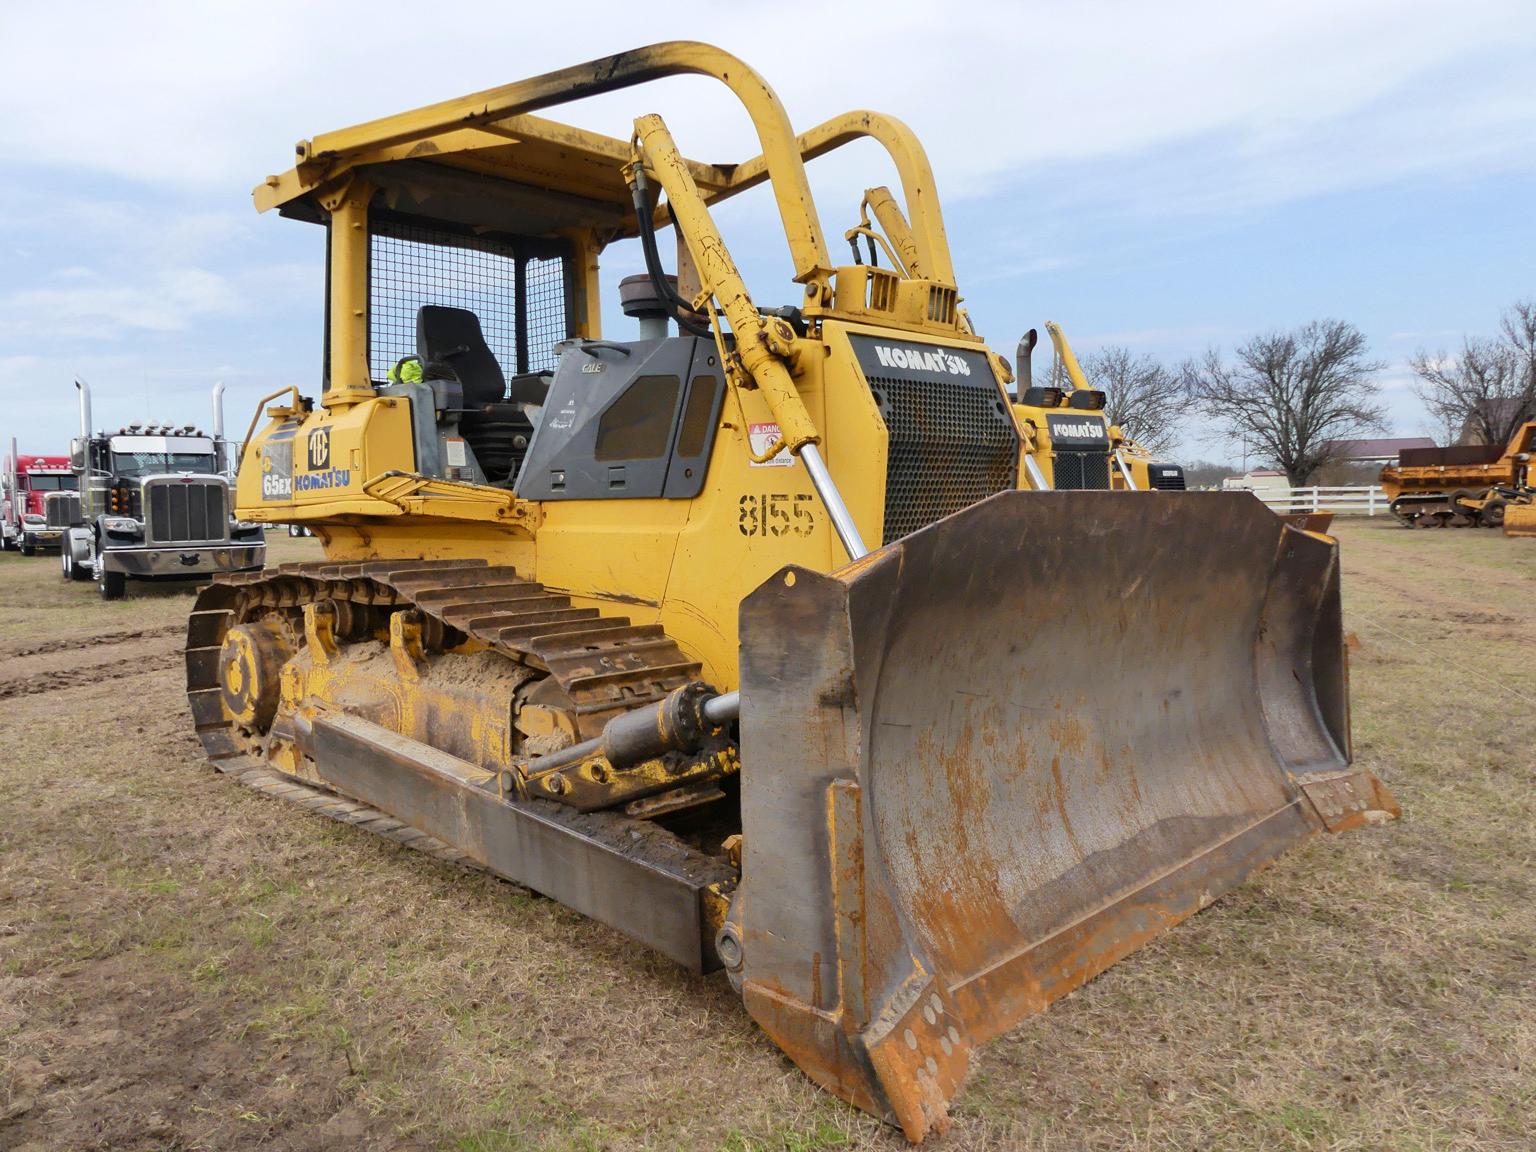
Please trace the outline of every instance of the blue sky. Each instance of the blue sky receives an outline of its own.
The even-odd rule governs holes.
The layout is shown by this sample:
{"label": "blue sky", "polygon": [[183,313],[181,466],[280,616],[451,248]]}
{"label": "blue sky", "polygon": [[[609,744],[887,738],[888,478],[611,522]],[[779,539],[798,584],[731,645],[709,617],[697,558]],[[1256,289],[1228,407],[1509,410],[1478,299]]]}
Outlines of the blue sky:
{"label": "blue sky", "polygon": [[[912,123],[934,161],[963,294],[988,339],[1009,350],[1023,328],[1058,319],[1082,350],[1117,342],[1173,362],[1254,333],[1332,315],[1360,325],[1379,360],[1394,433],[1428,432],[1403,361],[1418,348],[1455,350],[1463,333],[1490,334],[1508,303],[1536,295],[1532,178],[1536,162],[1536,5],[1526,0],[1409,0],[980,4],[786,4],[765,15],[650,9],[644,33],[630,32],[633,4],[542,6],[441,1],[425,26],[416,4],[45,3],[9,0],[0,9],[0,137],[7,159],[0,182],[0,437],[18,436],[27,451],[61,448],[74,428],[72,373],[93,383],[98,422],[205,420],[211,383],[227,380],[229,425],[242,431],[260,394],[293,382],[310,391],[319,377],[321,230],[253,212],[248,190],[267,173],[287,166],[295,139],[669,36],[708,39],[742,55],[770,80],[802,129],[849,108],[874,107]],[[577,105],[566,118],[622,137],[635,114],[661,111],[686,151],[712,161],[750,155],[745,120],[707,80],[682,79]],[[722,225],[761,303],[792,298],[767,202],[754,193],[722,211]],[[893,179],[874,149],[858,146],[811,168],[824,228],[835,238],[852,222],[861,188]],[[1233,454],[1189,427],[1180,448],[1184,457]],[[613,278],[637,269],[635,253],[616,250],[604,265]]]}

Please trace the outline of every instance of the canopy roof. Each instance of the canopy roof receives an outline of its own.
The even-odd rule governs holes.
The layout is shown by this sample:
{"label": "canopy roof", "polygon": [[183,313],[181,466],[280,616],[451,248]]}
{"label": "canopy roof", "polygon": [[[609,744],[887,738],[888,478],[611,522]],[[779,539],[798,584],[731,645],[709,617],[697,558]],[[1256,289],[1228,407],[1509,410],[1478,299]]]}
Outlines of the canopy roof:
{"label": "canopy roof", "polygon": [[[361,174],[384,193],[385,204],[398,211],[425,214],[470,225],[508,227],[515,217],[520,234],[553,236],[562,229],[588,227],[632,235],[635,225],[631,197],[621,169],[631,160],[629,142],[531,115],[519,115],[483,124],[428,131],[400,144],[388,142],[395,133],[386,129],[361,138],[344,152],[325,149],[328,135],[300,145],[315,157],[280,175],[270,176],[252,192],[258,211],[278,208],[283,214],[318,220],[325,218],[317,202],[318,192],[350,173]],[[722,166],[689,161],[690,170],[701,191],[710,201],[751,185],[737,179],[745,165]],[[762,180],[766,170],[759,159],[746,174],[752,185]],[[410,120],[422,113],[408,113],[376,125]],[[366,132],[366,126],[337,135]]]}
{"label": "canopy roof", "polygon": [[633,157],[629,142],[535,116],[550,107],[676,75],[699,75],[716,78],[739,100],[751,119],[760,153],[734,165],[685,161],[701,196],[709,204],[769,180],[800,282],[821,278],[831,266],[803,163],[861,137],[873,138],[886,150],[900,177],[907,226],[927,277],[953,284],[953,272],[931,170],[921,145],[902,122],[870,111],[852,111],[796,136],[780,101],[763,78],[737,58],[704,43],[677,41],[651,45],[301,141],[294,169],[267,178],[254,192],[256,208],[314,220],[326,218],[322,200],[356,174],[383,191],[386,206],[397,212],[484,229],[551,238],[570,229],[607,231],[612,239],[638,231],[624,169]]}

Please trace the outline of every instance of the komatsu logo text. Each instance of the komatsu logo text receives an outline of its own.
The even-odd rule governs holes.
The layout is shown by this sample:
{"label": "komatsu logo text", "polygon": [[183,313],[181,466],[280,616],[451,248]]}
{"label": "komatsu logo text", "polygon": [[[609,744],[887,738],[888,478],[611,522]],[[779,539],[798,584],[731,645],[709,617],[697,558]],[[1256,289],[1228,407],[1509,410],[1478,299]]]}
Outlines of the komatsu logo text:
{"label": "komatsu logo text", "polygon": [[1051,429],[1054,436],[1075,439],[1095,439],[1104,436],[1104,426],[1097,421],[1085,421],[1080,423],[1053,423]]}
{"label": "komatsu logo text", "polygon": [[350,483],[350,469],[331,469],[325,472],[300,474],[294,477],[294,486],[297,491],[312,491],[348,487]]}
{"label": "komatsu logo text", "polygon": [[959,376],[969,376],[971,372],[970,366],[963,357],[940,350],[926,350],[913,347],[906,348],[875,344],[873,348],[881,365],[887,367],[922,370]]}

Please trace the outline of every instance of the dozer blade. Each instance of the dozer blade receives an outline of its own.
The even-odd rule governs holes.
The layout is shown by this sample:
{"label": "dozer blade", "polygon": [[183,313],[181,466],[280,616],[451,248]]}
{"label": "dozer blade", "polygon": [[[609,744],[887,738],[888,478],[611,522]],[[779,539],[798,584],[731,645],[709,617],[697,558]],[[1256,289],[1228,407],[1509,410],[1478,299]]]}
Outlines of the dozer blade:
{"label": "dozer blade", "polygon": [[723,938],[750,1013],[809,1075],[844,1098],[899,1125],[914,1142],[948,1125],[948,1103],[966,1078],[970,1048],[1046,1007],[1240,882],[1247,873],[1320,829],[1339,830],[1396,816],[1395,803],[1370,773],[1351,771],[1336,545],[1290,528],[1246,493],[1009,492],[992,497],[829,575],[787,568],[750,595],[742,610],[743,879]]}
{"label": "dozer blade", "polygon": [[1503,531],[1506,536],[1515,537],[1536,537],[1536,502],[1516,504],[1512,503],[1506,506],[1503,517]]}

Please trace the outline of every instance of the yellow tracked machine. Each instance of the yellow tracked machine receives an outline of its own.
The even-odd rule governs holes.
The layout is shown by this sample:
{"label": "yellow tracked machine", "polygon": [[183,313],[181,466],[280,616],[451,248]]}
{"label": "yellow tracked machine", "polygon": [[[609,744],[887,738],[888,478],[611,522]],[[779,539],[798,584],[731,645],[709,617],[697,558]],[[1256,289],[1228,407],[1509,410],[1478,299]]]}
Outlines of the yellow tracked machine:
{"label": "yellow tracked machine", "polygon": [[[256,206],[327,227],[328,306],[324,383],[317,404],[291,388],[265,399],[245,443],[237,487],[241,518],[308,525],[324,545],[326,560],[220,579],[196,603],[186,654],[192,715],[212,762],[257,787],[421,847],[470,860],[605,922],[697,972],[725,969],[753,1017],[816,1082],[919,1139],[944,1127],[974,1047],[1069,992],[1313,833],[1386,819],[1394,804],[1372,775],[1351,769],[1336,547],[1287,527],[1247,494],[1034,490],[1006,391],[1011,368],[974,333],[962,309],[928,159],[908,128],[884,115],[852,112],[797,136],[768,84],[739,60],[702,44],[668,42],[300,142],[295,167],[256,188]],[[659,116],[641,115],[629,140],[605,137],[535,116],[552,105],[684,72],[715,78],[746,107],[761,151],[732,165],[686,160]],[[878,233],[902,261],[831,263],[803,164],[861,137],[883,146],[900,180],[901,204],[885,192]],[[795,271],[786,297],[751,297],[710,214],[714,204],[767,183]],[[600,326],[599,257],[611,243],[636,237],[647,267],[615,293],[640,330],[624,338]],[[677,238],[675,278],[663,270],[658,231]]]}
{"label": "yellow tracked machine", "polygon": [[1400,450],[1398,462],[1384,467],[1379,478],[1394,517],[1406,527],[1504,527],[1508,535],[1536,535],[1536,475],[1529,466],[1536,447],[1536,421],[1528,421],[1515,430],[1507,445],[1468,445]]}

